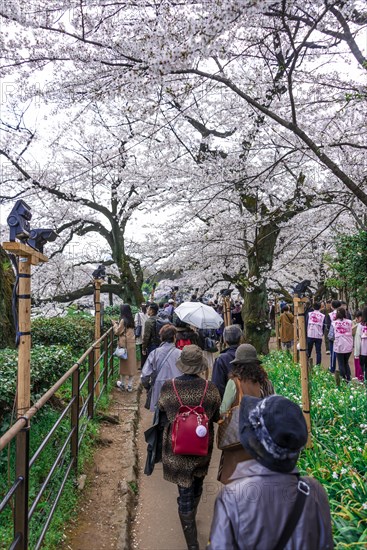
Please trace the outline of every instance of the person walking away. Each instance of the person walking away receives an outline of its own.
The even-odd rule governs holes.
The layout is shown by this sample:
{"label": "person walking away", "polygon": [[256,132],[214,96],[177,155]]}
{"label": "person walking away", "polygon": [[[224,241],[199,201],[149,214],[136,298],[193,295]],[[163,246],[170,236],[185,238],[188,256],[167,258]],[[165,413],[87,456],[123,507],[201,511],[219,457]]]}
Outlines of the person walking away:
{"label": "person walking away", "polygon": [[326,321],[329,342],[330,358],[330,363],[329,372],[334,374],[336,367],[336,356],[334,352],[334,346],[333,333],[330,329],[332,324],[336,317],[336,312],[339,307],[341,307],[341,302],[338,300],[332,300],[331,305],[331,310],[328,317]]}
{"label": "person walking away", "polygon": [[291,313],[288,305],[286,305],[282,308],[282,312],[280,316],[280,336],[282,348],[284,350],[291,351],[293,346],[294,334],[294,327],[293,329],[294,317],[292,313]]}
{"label": "person walking away", "polygon": [[242,316],[242,306],[241,302],[237,301],[236,301],[234,305],[234,307],[232,311],[232,324],[241,326],[240,327],[242,331],[244,327],[244,324]]}
{"label": "person walking away", "polygon": [[136,350],[135,337],[135,325],[130,306],[126,304],[122,304],[120,307],[120,320],[118,324],[115,320],[113,323],[113,328],[114,334],[118,336],[118,346],[127,349],[127,359],[119,359],[120,365],[120,380],[117,381],[116,386],[123,392],[126,388],[129,393],[133,390],[133,379],[137,372]]}
{"label": "person walking away", "polygon": [[316,354],[316,364],[321,366],[322,357],[321,353],[322,339],[324,334],[325,322],[325,315],[320,312],[321,305],[319,302],[315,302],[313,306],[313,311],[309,312],[306,318],[307,338],[307,354],[309,359],[312,354],[313,346],[315,346]]}
{"label": "person walking away", "polygon": [[159,332],[163,325],[169,322],[168,319],[164,319],[158,318],[158,304],[154,303],[151,303],[148,309],[148,318],[144,326],[144,333],[142,341],[142,354],[148,356],[155,349],[159,346],[161,342],[159,336]]}
{"label": "person walking away", "polygon": [[177,330],[176,341],[176,347],[181,350],[187,345],[191,345],[193,344],[198,345],[199,341],[198,334],[186,323],[180,320],[178,316],[174,313],[173,322]]}
{"label": "person walking away", "polygon": [[[333,348],[338,364],[340,376],[349,383],[351,375],[349,364],[349,360],[353,347],[352,322],[351,320],[346,318],[346,311],[343,307],[339,307],[336,311],[335,319],[332,323],[329,334],[334,337]],[[336,378],[337,383],[339,383],[337,376]]]}
{"label": "person walking away", "polygon": [[339,306],[346,310],[346,319],[352,320],[352,317],[350,312],[349,311],[348,307],[347,302],[343,301],[341,301],[341,306]]}
{"label": "person walking away", "polygon": [[166,380],[170,380],[182,375],[181,371],[177,368],[176,364],[181,354],[181,350],[177,349],[175,345],[177,330],[172,324],[165,324],[160,331],[161,345],[150,353],[144,365],[141,376],[141,381],[144,388],[151,393],[149,408],[153,413],[157,404],[161,388]]}
{"label": "person walking away", "polygon": [[356,360],[359,360],[359,364],[361,372],[357,372],[357,368],[355,373],[359,380],[367,382],[367,307],[365,307],[362,313],[361,322],[357,324],[356,329],[354,345],[354,356]]}
{"label": "person walking away", "polygon": [[171,323],[172,323],[173,319],[174,307],[174,301],[172,298],[168,300],[168,304],[167,305],[164,309],[164,311],[167,315]]}
{"label": "person walking away", "polygon": [[[199,550],[197,538],[196,513],[202,493],[204,479],[207,474],[212,453],[214,437],[213,423],[219,419],[220,396],[216,387],[212,382],[203,380],[200,376],[207,368],[207,363],[203,356],[202,350],[196,345],[189,345],[184,347],[176,366],[182,372],[181,376],[175,379],[176,392],[172,381],[166,381],[162,387],[158,403],[159,409],[165,412],[169,422],[164,429],[162,454],[163,474],[165,480],[174,483],[178,486],[178,511],[188,550]],[[177,394],[183,404],[192,407],[198,406],[201,401],[209,421],[209,446],[207,455],[201,456],[174,454],[172,446],[172,426],[181,404],[177,396]]]}
{"label": "person walking away", "polygon": [[203,354],[208,364],[208,368],[212,370],[214,363],[214,354],[218,351],[217,342],[217,335],[215,329],[196,329],[195,331],[198,337],[197,345],[203,350]]}
{"label": "person walking away", "polygon": [[212,374],[212,381],[217,387],[221,398],[223,398],[224,392],[229,378],[229,374],[233,366],[232,362],[235,358],[236,350],[240,344],[243,334],[239,326],[237,325],[230,325],[224,328],[223,335],[224,344],[228,347],[221,351],[219,355],[214,362]]}
{"label": "person walking away", "polygon": [[277,395],[272,395],[262,400],[252,396],[244,396],[241,403],[239,415],[239,437],[248,457],[238,464],[229,484],[224,487],[216,499],[209,543],[206,550],[267,550],[276,548],[298,550],[330,550],[334,549],[330,511],[327,494],[321,484],[311,477],[300,477],[296,465],[300,452],[306,445],[308,436],[306,424],[300,407],[288,399]]}
{"label": "person walking away", "polygon": [[[231,408],[240,402],[240,396],[247,395],[258,397],[263,397],[274,394],[274,388],[265,370],[262,366],[257,354],[255,347],[249,344],[241,344],[236,350],[235,359],[231,362],[233,366],[225,390],[220,409],[221,416],[223,419]],[[238,463],[246,459],[247,453],[241,445],[235,447],[223,450],[218,471],[218,480],[227,485]]]}
{"label": "person walking away", "polygon": [[140,358],[141,359],[137,362],[138,368],[139,371],[143,366],[147,356],[142,354],[142,344],[144,333],[145,323],[148,319],[147,311],[147,307],[145,303],[141,304],[140,311],[137,312],[134,318],[135,328],[136,346],[139,348]]}

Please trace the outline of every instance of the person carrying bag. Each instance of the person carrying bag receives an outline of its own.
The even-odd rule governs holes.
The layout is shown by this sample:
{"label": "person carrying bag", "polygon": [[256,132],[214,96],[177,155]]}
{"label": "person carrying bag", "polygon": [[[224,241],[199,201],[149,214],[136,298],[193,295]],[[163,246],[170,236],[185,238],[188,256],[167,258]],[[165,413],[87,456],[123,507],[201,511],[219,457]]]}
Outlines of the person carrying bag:
{"label": "person carrying bag", "polygon": [[240,550],[283,550],[288,547],[297,550],[333,550],[333,545],[330,509],[326,492],[318,481],[310,477],[300,477],[296,465],[300,452],[306,445],[308,438],[307,426],[301,409],[299,405],[282,396],[272,395],[263,399],[245,395],[240,403],[239,424],[239,438],[244,449],[248,454],[248,458],[238,464],[231,478],[231,483],[225,486],[216,498],[209,543],[207,550],[235,549]]}
{"label": "person carrying bag", "polygon": [[[203,483],[208,470],[212,453],[214,438],[214,431],[213,422],[219,419],[220,396],[217,388],[212,382],[203,380],[202,376],[208,366],[202,350],[197,345],[189,345],[184,347],[176,364],[180,372],[180,376],[165,382],[161,389],[158,405],[160,411],[166,413],[169,423],[165,426],[163,436],[162,461],[164,479],[177,485],[179,494],[178,501],[178,511],[188,550],[199,550],[197,536],[196,513],[203,489]],[[189,437],[183,424],[189,419]]]}

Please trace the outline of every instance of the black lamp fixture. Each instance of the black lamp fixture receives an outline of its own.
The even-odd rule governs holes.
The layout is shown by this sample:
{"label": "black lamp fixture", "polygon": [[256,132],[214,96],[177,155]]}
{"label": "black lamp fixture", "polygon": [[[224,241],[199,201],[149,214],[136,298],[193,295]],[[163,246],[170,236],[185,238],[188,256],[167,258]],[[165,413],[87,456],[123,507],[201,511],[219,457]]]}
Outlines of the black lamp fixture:
{"label": "black lamp fixture", "polygon": [[14,241],[17,239],[21,241],[22,243],[26,243],[30,233],[30,221],[32,217],[31,209],[27,203],[24,200],[20,199],[16,201],[16,202],[7,219],[8,224],[10,229],[10,235],[9,240]]}
{"label": "black lamp fixture", "polygon": [[94,279],[104,279],[106,276],[106,267],[102,264],[101,263],[95,271],[93,271],[92,275]]}
{"label": "black lamp fixture", "polygon": [[29,236],[28,243],[31,247],[37,250],[43,254],[43,248],[46,243],[55,241],[58,235],[51,229],[45,229],[39,228],[41,229],[32,229]]}
{"label": "black lamp fixture", "polygon": [[311,284],[311,281],[309,280],[304,280],[297,284],[296,284],[293,290],[293,293],[298,296],[300,297],[304,297],[306,293],[306,292],[310,292],[310,290],[309,288]]}

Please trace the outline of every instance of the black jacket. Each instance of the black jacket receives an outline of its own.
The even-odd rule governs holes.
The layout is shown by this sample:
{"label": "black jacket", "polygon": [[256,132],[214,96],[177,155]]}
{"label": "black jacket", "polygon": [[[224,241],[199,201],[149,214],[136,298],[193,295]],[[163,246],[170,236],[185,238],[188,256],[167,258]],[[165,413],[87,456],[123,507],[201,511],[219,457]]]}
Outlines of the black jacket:
{"label": "black jacket", "polygon": [[217,387],[219,391],[222,400],[224,394],[225,388],[228,381],[229,376],[229,372],[231,371],[233,366],[230,362],[235,359],[235,353],[238,345],[234,345],[236,346],[231,346],[222,351],[215,361],[213,366],[212,381]]}

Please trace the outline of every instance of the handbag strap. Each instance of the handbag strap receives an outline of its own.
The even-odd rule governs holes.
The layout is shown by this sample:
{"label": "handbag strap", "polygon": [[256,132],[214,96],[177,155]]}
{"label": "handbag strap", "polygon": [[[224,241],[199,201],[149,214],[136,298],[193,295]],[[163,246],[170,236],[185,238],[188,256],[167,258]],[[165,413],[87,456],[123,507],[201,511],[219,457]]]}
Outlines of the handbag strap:
{"label": "handbag strap", "polygon": [[[174,379],[172,379],[173,388],[176,395],[180,404],[180,406],[184,406],[180,397],[177,390]],[[200,405],[201,407],[206,394],[208,386],[208,380],[206,380],[205,383],[205,387],[202,398],[201,399],[199,407]]]}
{"label": "handbag strap", "polygon": [[273,550],[284,550],[286,545],[293,533],[297,525],[303,511],[306,500],[310,493],[310,488],[308,484],[300,478],[297,485],[297,497],[294,506],[286,524],[276,545]]}
{"label": "handbag strap", "polygon": [[234,377],[233,379],[236,386],[236,397],[234,402],[232,406],[238,406],[241,402],[244,394],[242,388],[240,380],[238,378]]}
{"label": "handbag strap", "polygon": [[151,385],[154,385],[155,381],[163,366],[167,361],[172,352],[176,350],[176,348],[173,348],[166,356],[161,362],[158,368],[157,367],[157,353],[159,348],[157,348],[152,352],[154,355],[151,378]]}

